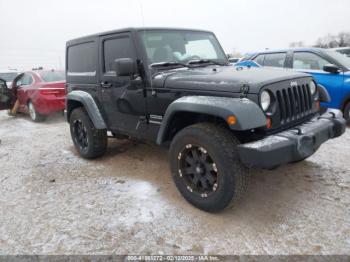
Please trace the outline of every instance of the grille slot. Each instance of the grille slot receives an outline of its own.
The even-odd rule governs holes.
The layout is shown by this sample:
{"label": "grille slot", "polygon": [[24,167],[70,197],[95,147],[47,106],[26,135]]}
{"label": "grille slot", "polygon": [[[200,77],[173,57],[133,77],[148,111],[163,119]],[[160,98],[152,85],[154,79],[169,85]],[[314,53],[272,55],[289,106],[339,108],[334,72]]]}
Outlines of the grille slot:
{"label": "grille slot", "polygon": [[311,113],[312,107],[312,97],[310,93],[308,85],[303,84],[303,85],[294,86],[289,88],[284,88],[276,91],[276,95],[280,116],[280,120],[281,124],[283,124],[300,119],[307,115]]}

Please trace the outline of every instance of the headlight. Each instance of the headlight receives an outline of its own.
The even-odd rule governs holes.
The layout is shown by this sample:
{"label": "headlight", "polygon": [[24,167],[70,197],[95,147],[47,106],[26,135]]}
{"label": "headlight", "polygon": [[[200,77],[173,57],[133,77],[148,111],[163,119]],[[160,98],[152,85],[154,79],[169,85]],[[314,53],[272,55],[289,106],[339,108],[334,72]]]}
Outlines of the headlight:
{"label": "headlight", "polygon": [[313,81],[312,80],[309,84],[309,88],[311,95],[315,95],[317,87],[316,86],[315,82]]}
{"label": "headlight", "polygon": [[265,111],[269,108],[271,101],[271,97],[268,91],[264,90],[265,91],[261,92],[260,97],[260,104],[263,110],[264,111]]}

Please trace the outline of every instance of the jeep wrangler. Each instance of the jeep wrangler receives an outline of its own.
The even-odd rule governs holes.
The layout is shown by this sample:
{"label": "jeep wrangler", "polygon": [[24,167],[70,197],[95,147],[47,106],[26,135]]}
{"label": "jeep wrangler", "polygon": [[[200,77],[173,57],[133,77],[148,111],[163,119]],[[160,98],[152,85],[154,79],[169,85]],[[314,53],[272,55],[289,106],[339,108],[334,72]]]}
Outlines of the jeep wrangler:
{"label": "jeep wrangler", "polygon": [[66,118],[70,125],[71,136],[76,149],[82,157],[90,159],[101,156],[106,152],[108,131],[116,138],[128,138],[152,142],[169,148],[169,160],[172,177],[178,189],[187,201],[205,211],[216,212],[241,199],[249,183],[249,169],[253,167],[271,169],[282,164],[300,161],[310,156],[327,140],[339,136],[345,132],[345,122],[340,111],[332,109],[320,114],[320,102],[331,99],[323,86],[317,86],[313,78],[307,74],[275,69],[234,67],[230,64],[215,35],[209,31],[163,28],[130,28],[83,37],[68,41],[66,47],[66,75],[67,83]]}

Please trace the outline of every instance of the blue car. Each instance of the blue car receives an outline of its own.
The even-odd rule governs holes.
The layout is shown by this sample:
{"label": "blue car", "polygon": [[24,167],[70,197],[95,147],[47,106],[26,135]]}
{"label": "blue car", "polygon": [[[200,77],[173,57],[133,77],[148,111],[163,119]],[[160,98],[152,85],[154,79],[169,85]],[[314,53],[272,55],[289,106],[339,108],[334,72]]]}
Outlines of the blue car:
{"label": "blue car", "polygon": [[344,118],[350,123],[350,58],[335,51],[326,49],[316,48],[299,48],[297,49],[291,49],[271,51],[267,51],[248,54],[238,63],[234,66],[263,66],[279,68],[291,69],[311,74],[319,84],[325,87],[329,93],[331,101],[327,103],[323,103],[322,107],[341,109],[344,114]]}

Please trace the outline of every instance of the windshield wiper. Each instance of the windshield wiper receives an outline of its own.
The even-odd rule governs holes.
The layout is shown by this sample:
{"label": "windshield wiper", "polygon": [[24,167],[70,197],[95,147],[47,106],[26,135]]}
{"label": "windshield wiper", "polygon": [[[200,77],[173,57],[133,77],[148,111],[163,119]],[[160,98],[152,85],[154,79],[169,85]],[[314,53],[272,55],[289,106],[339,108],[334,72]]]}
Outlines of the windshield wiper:
{"label": "windshield wiper", "polygon": [[154,63],[150,64],[150,67],[155,68],[167,67],[172,66],[177,66],[188,67],[192,67],[188,64],[186,64],[179,62],[171,61],[168,61],[164,62]]}
{"label": "windshield wiper", "polygon": [[199,64],[213,64],[222,66],[230,64],[225,62],[221,62],[211,59],[197,59],[195,60],[191,60],[187,63],[188,65]]}

